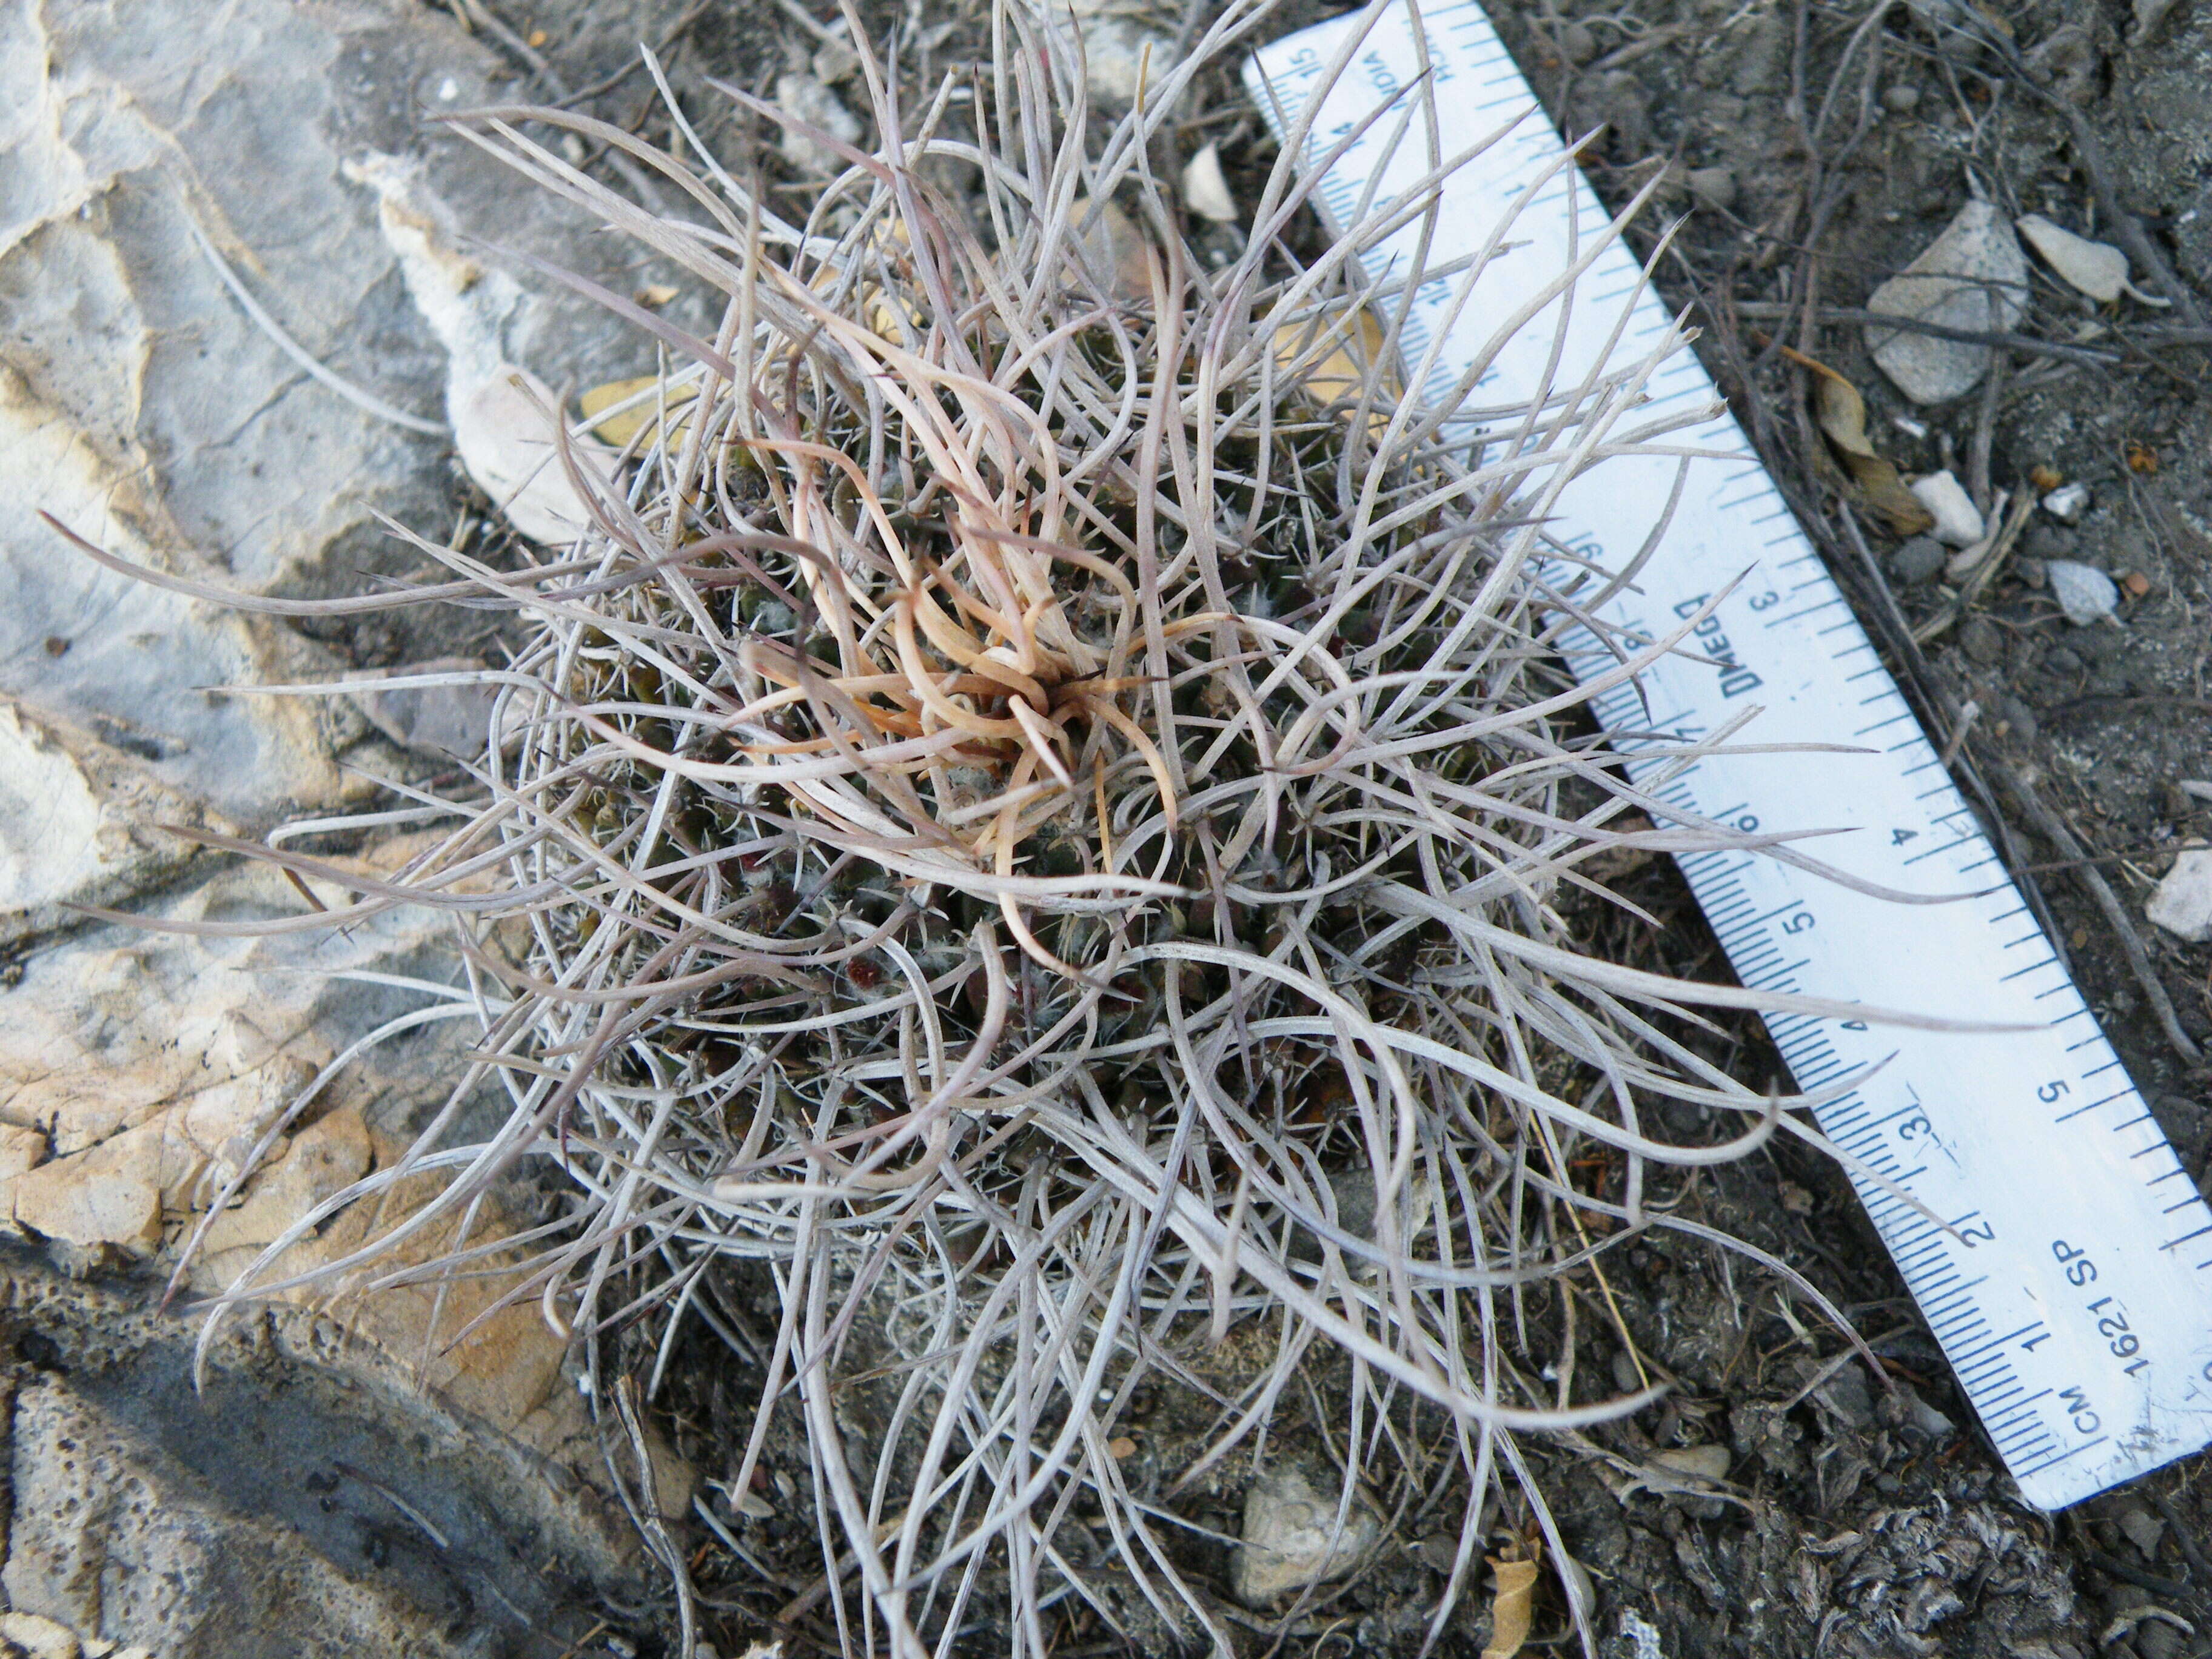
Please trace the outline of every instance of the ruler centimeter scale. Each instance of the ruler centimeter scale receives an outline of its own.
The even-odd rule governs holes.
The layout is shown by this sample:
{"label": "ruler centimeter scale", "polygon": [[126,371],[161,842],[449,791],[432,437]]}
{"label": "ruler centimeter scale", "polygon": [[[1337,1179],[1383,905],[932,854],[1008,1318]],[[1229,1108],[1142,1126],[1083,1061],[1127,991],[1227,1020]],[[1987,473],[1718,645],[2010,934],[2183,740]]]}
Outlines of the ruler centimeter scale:
{"label": "ruler centimeter scale", "polygon": [[[1630,774],[1680,811],[1764,833],[1848,828],[1800,846],[1823,862],[1895,891],[1978,896],[1915,906],[1881,900],[1751,852],[1709,852],[1680,860],[1691,886],[1744,986],[2032,1029],[2002,1035],[1938,1033],[1785,1012],[1766,1021],[1801,1089],[1872,1073],[1814,1113],[1823,1131],[1891,1186],[1852,1175],[1861,1197],[2024,1498],[2057,1510],[2212,1443],[2212,1216],[1844,600],[1731,416],[1724,412],[1665,441],[1717,453],[1691,462],[1670,526],[1647,565],[1600,613],[1630,638],[1664,639],[1725,594],[1675,653],[1593,702],[1624,751],[1657,750]],[[1449,397],[1502,319],[1604,238],[1609,222],[1474,0],[1420,7],[1427,76],[1405,0],[1395,0],[1359,38],[1363,16],[1341,17],[1273,42],[1247,63],[1247,90],[1283,139],[1319,91],[1303,160],[1338,233],[1361,208],[1378,215],[1434,170],[1426,110],[1407,122],[1396,108],[1428,87],[1443,158],[1501,136],[1447,179],[1430,227],[1426,270],[1474,256],[1532,184],[1503,250],[1472,275],[1411,282],[1418,220],[1367,251],[1368,274],[1409,308],[1400,333],[1408,364],[1443,341],[1424,392],[1432,405]],[[1474,401],[1496,408],[1580,381],[1594,365],[1627,367],[1663,339],[1672,321],[1618,239],[1577,280],[1560,362],[1547,380],[1560,307],[1544,311],[1492,361]],[[1677,485],[1677,456],[1610,458],[1560,493],[1554,533],[1597,568],[1620,571],[1643,547]],[[1655,373],[1636,418],[1714,403],[1712,383],[1686,349]],[[1685,764],[1662,751],[1713,733],[1753,708],[1744,744],[1847,745],[1863,753],[1711,755]],[[1571,669],[1586,680],[1616,665],[1593,634],[1578,629],[1562,645]],[[1357,38],[1347,68],[1326,86],[1328,66]]]}

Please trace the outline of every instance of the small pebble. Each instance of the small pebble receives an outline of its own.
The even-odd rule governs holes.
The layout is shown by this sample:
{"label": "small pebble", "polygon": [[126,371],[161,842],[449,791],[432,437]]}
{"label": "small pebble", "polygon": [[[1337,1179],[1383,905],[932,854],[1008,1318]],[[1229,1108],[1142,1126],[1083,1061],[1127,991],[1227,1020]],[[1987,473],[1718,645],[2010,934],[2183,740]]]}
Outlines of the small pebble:
{"label": "small pebble", "polygon": [[2131,596],[2140,599],[2148,594],[2152,587],[2150,578],[2142,571],[2130,571],[2123,577],[2121,584]]}
{"label": "small pebble", "polygon": [[44,641],[44,650],[49,657],[58,659],[65,654],[70,649],[71,642],[69,639],[57,635],[48,635]]}
{"label": "small pebble", "polygon": [[1701,206],[1723,212],[1734,206],[1737,195],[1737,182],[1734,172],[1727,167],[1711,167],[1690,169],[1685,176],[1685,181],[1692,197]]}
{"label": "small pebble", "polygon": [[2069,526],[2078,522],[2091,503],[2091,492],[2087,485],[2078,482],[2061,486],[2043,496],[2040,503],[2044,510],[2060,523]]}
{"label": "small pebble", "polygon": [[2073,532],[2055,525],[2039,521],[2031,525],[2025,532],[2021,544],[2023,552],[2031,556],[2045,560],[2071,556],[2077,539]]}
{"label": "small pebble", "polygon": [[1902,586],[1917,586],[1931,579],[1943,568],[1948,556],[1943,546],[1931,537],[1923,535],[1912,538],[1901,544],[1890,555],[1890,566],[1893,575]]}
{"label": "small pebble", "polygon": [[2108,576],[2091,566],[2071,560],[2052,560],[2045,567],[2051,589],[2068,622],[2084,627],[2113,615],[2118,601],[2118,590]]}
{"label": "small pebble", "polygon": [[1996,709],[2002,725],[2008,733],[2023,743],[2033,743],[2039,732],[2039,724],[2033,711],[2025,702],[2014,696],[2005,694],[1997,698]]}
{"label": "small pebble", "polygon": [[2180,853],[2145,905],[2145,915],[2153,924],[2189,944],[2212,942],[2212,851],[2194,849]]}
{"label": "small pebble", "polygon": [[1975,663],[1985,667],[1993,665],[2002,659],[2003,653],[2003,639],[1997,628],[1984,617],[1977,616],[1969,618],[1960,629],[1960,644],[1966,655]]}
{"label": "small pebble", "polygon": [[1236,202],[1226,179],[1216,145],[1209,143],[1194,155],[1183,172],[1181,191],[1186,206],[1199,216],[1217,223],[1234,222],[1238,216]]}
{"label": "small pebble", "polygon": [[2117,1526],[2147,1560],[2155,1560],[2166,1522],[2140,1503],[2130,1503],[2122,1509],[2115,1518]]}
{"label": "small pebble", "polygon": [[1921,477],[1911,483],[1910,489],[1936,520],[1930,532],[1936,540],[1952,547],[1965,548],[1982,540],[1984,532],[1984,519],[1970,495],[1948,469]]}
{"label": "small pebble", "polygon": [[2038,464],[2031,468],[2028,476],[2030,483],[2039,493],[2048,493],[2058,488],[2064,481],[2062,474],[2048,465]]}
{"label": "small pebble", "polygon": [[1652,1456],[1651,1462],[1657,1467],[1709,1481],[1725,1480],[1732,1461],[1729,1449],[1717,1443],[1660,1450]]}
{"label": "small pebble", "polygon": [[2042,658],[2042,665],[2045,672],[2057,676],[2075,676],[2084,672],[2085,665],[2076,653],[2062,645],[2048,650]]}
{"label": "small pebble", "polygon": [[1909,84],[1894,83],[1884,88],[1881,95],[1882,105],[1893,113],[1908,113],[1917,107],[1921,96],[1918,88]]}
{"label": "small pebble", "polygon": [[1588,64],[1597,55],[1598,44],[1593,31],[1581,22],[1569,22],[1559,31],[1558,43],[1562,54],[1571,63],[1578,66]]}
{"label": "small pebble", "polygon": [[2015,562],[2014,570],[2021,582],[2031,589],[2042,591],[2047,585],[2048,580],[2046,559],[2040,557],[2023,557]]}
{"label": "small pebble", "polygon": [[1119,1437],[1109,1442],[1107,1449],[1110,1456],[1118,1462],[1123,1461],[1134,1455],[1138,1448],[1134,1440],[1127,1437]]}

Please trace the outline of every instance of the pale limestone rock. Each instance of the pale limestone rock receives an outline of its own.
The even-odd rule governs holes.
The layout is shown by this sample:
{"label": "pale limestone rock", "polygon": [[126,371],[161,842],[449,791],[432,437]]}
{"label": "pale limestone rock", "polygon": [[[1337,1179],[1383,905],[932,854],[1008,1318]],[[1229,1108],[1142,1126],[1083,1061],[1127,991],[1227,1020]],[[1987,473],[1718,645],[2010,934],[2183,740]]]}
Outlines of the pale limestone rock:
{"label": "pale limestone rock", "polygon": [[2198,945],[2212,939],[2212,851],[2191,850],[2179,853],[2172,869],[2162,878],[2146,905],[2146,917],[2155,925],[2186,942]]}
{"label": "pale limestone rock", "polygon": [[1246,1495],[1241,1546],[1231,1560],[1231,1586],[1239,1601],[1251,1607],[1264,1606],[1283,1594],[1349,1571],[1380,1538],[1380,1522],[1356,1495],[1339,1528],[1337,1493],[1323,1490],[1297,1467],[1282,1463],[1256,1477]]}
{"label": "pale limestone rock", "polygon": [[[2002,332],[2011,330],[2026,308],[2028,277],[2027,262],[2011,225],[1986,201],[1969,201],[1940,235],[1900,273],[1878,287],[1868,301],[1869,310],[1971,332]],[[1866,343],[1877,365],[1916,404],[1937,404],[1961,396],[1978,384],[1989,367],[1990,347],[1909,332],[1871,323],[1865,327]]]}
{"label": "pale limestone rock", "polygon": [[61,905],[110,903],[181,868],[198,849],[159,825],[228,828],[198,802],[167,787],[143,763],[83,732],[0,695],[0,944],[52,929],[69,918]]}
{"label": "pale limestone rock", "polygon": [[1965,489],[1950,471],[1946,470],[1919,478],[1910,486],[1912,494],[1928,510],[1935,520],[1930,534],[1945,545],[1964,548],[1980,541],[1985,532],[1983,516]]}
{"label": "pale limestone rock", "polygon": [[334,1111],[292,1137],[283,1158],[264,1167],[247,1190],[242,1203],[213,1218],[200,1247],[213,1255],[236,1249],[264,1245],[278,1238],[296,1222],[368,1172],[373,1158],[369,1133],[359,1110],[349,1106]]}
{"label": "pale limestone rock", "polygon": [[[344,664],[289,625],[132,580],[71,550],[39,510],[127,561],[224,591],[360,586],[365,576],[419,574],[421,557],[383,533],[378,513],[441,533],[453,521],[446,440],[385,420],[307,374],[234,296],[204,245],[304,354],[419,427],[518,363],[556,383],[593,384],[651,360],[651,349],[581,296],[526,288],[483,256],[450,292],[476,326],[461,330],[402,279],[404,255],[349,162],[379,157],[412,179],[413,199],[434,218],[623,284],[640,275],[575,212],[420,118],[423,110],[488,102],[503,64],[440,10],[384,3],[235,0],[210,29],[201,7],[158,0],[118,8],[27,0],[0,10],[0,494],[14,510],[0,522],[0,696],[66,738],[69,764],[19,727],[0,736],[0,943],[54,927],[63,901],[111,900],[167,879],[177,852],[150,825],[179,820],[258,831],[296,810],[356,799],[366,786],[336,762],[368,728],[345,700],[223,696],[213,687],[330,679]],[[407,624],[424,655],[466,636],[467,619],[415,611]],[[52,783],[27,815],[20,803],[30,778]]]}
{"label": "pale limestone rock", "polygon": [[[441,936],[435,916],[400,910],[360,920],[347,928],[248,938],[203,938],[111,927],[28,954],[0,1028],[0,1121],[38,1129],[51,1138],[58,1158],[81,1152],[196,1097],[228,1115],[228,1088],[251,1097],[258,1111],[334,1054],[339,1041],[362,1034],[345,1009],[371,995],[330,975],[404,963]],[[279,872],[251,864],[224,871],[149,912],[155,919],[185,923],[299,915],[307,907]],[[414,842],[403,841],[381,856],[397,861]],[[344,903],[343,892],[324,888],[325,902]]]}
{"label": "pale limestone rock", "polygon": [[1221,164],[1218,145],[1209,143],[1199,150],[1186,167],[1182,176],[1182,195],[1186,208],[1200,217],[1217,223],[1232,223],[1238,218],[1238,210]]}
{"label": "pale limestone rock", "polygon": [[[512,318],[529,303],[524,289],[505,272],[488,269],[463,250],[451,205],[439,196],[419,163],[392,155],[370,154],[347,162],[346,177],[375,191],[380,228],[416,308],[447,351],[445,401],[457,448],[471,477],[524,536],[546,545],[571,542],[591,521],[589,508],[558,453],[555,423],[560,417],[560,401],[543,380],[506,355]],[[597,441],[581,434],[571,441],[569,460],[589,485],[609,480],[611,453]]]}
{"label": "pale limestone rock", "polygon": [[20,1613],[0,1613],[0,1640],[9,1644],[26,1659],[82,1659],[83,1650],[76,1632],[64,1626],[36,1614]]}
{"label": "pale limestone rock", "polygon": [[369,721],[396,744],[417,751],[472,762],[483,755],[487,748],[499,685],[477,678],[466,683],[415,684],[436,676],[483,675],[483,664],[471,659],[441,659],[415,663],[391,671],[370,671],[348,675],[348,682],[360,687],[350,695]]}
{"label": "pale limestone rock", "polygon": [[1135,102],[1140,92],[1154,98],[1176,64],[1172,33],[1160,27],[1161,19],[1143,5],[1126,0],[1075,0],[1042,8],[1050,26],[1072,32],[1082,52],[1086,88],[1091,99],[1111,110],[1127,109]]}
{"label": "pale limestone rock", "polygon": [[[864,149],[862,124],[824,81],[814,74],[792,71],[777,77],[775,102],[782,112],[844,145]],[[836,148],[808,132],[786,126],[779,131],[779,153],[803,179],[828,180],[844,172],[850,162]]]}

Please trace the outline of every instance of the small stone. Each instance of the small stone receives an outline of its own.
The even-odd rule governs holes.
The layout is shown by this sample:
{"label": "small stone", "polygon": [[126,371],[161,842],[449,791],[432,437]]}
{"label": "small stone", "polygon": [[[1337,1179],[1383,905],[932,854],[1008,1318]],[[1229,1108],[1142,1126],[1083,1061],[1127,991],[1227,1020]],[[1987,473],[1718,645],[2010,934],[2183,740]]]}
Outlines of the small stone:
{"label": "small stone", "polygon": [[2002,726],[2010,734],[2024,743],[2032,743],[2039,734],[2039,723],[2032,709],[2021,698],[2005,693],[1997,699],[1996,710]]}
{"label": "small stone", "polygon": [[47,635],[43,642],[43,647],[48,658],[58,659],[67,654],[70,647],[71,641],[58,635]]}
{"label": "small stone", "polygon": [[2027,556],[2043,560],[2072,556],[2077,539],[2074,532],[2057,525],[2039,521],[2030,524],[2022,538],[2022,550]]}
{"label": "small stone", "polygon": [[[1988,202],[1970,200],[1940,235],[1899,275],[1878,287],[1866,302],[1869,311],[1972,332],[2001,332],[2012,329],[2025,310],[2029,275],[2025,255],[2011,226]],[[1891,329],[1875,323],[1866,325],[1865,341],[1878,366],[1916,404],[1936,404],[1960,397],[1980,382],[1991,358],[1986,345]]]}
{"label": "small stone", "polygon": [[1883,106],[1893,113],[1907,114],[1917,108],[1922,96],[1917,87],[1905,83],[1893,83],[1883,89],[1881,96]]}
{"label": "small stone", "polygon": [[2147,1560],[2155,1560],[2166,1522],[2140,1503],[2129,1503],[2114,1517],[2116,1525]]}
{"label": "small stone", "polygon": [[2128,572],[2122,580],[2121,584],[2130,595],[2138,599],[2147,596],[2151,591],[2153,585],[2150,577],[2139,570]]}
{"label": "small stone", "polygon": [[2048,585],[2047,561],[2044,558],[2024,556],[2015,563],[2015,571],[2023,585],[2031,589],[2040,591]]}
{"label": "small stone", "polygon": [[[387,671],[377,670],[347,676],[362,685],[350,697],[372,724],[393,742],[419,752],[472,761],[483,755],[488,744],[491,714],[499,685],[484,682],[483,664],[466,659],[437,659]],[[391,685],[386,682],[466,676],[441,684]]]}
{"label": "small stone", "polygon": [[2051,591],[2069,622],[2083,628],[2113,615],[2118,601],[2118,590],[2109,577],[2094,567],[2071,560],[2052,560],[2046,564],[2046,573]]}
{"label": "small stone", "polygon": [[1078,0],[1054,10],[1054,20],[1079,35],[1088,90],[1093,98],[1110,106],[1125,108],[1133,105],[1142,89],[1158,88],[1176,65],[1173,40],[1119,12],[1115,0]]}
{"label": "small stone", "polygon": [[1984,617],[1976,616],[1969,618],[1960,629],[1960,644],[1967,658],[1983,667],[1993,666],[2001,660],[2003,653],[2003,639],[1997,628]]}
{"label": "small stone", "polygon": [[1125,1436],[1117,1437],[1109,1442],[1107,1449],[1110,1456],[1118,1462],[1126,1460],[1134,1455],[1137,1449],[1137,1444],[1133,1439]]}
{"label": "small stone", "polygon": [[1691,194],[1699,205],[1718,211],[1726,211],[1734,206],[1737,195],[1737,182],[1734,170],[1723,166],[1689,169],[1685,176],[1685,181]]}
{"label": "small stone", "polygon": [[1197,216],[1217,223],[1233,223],[1238,216],[1236,203],[1222,169],[1218,146],[1209,142],[1193,158],[1182,172],[1182,193],[1185,205]]}
{"label": "small stone", "polygon": [[1650,1460],[1654,1466],[1711,1483],[1726,1480],[1732,1460],[1729,1448],[1715,1443],[1696,1446],[1670,1449],[1656,1453]]}
{"label": "small stone", "polygon": [[8,1644],[7,1651],[11,1655],[21,1654],[24,1659],[80,1659],[82,1649],[76,1633],[60,1623],[33,1613],[16,1612],[0,1614],[0,1639]]}
{"label": "small stone", "polygon": [[1338,1528],[1338,1498],[1323,1494],[1301,1468],[1285,1463],[1257,1476],[1246,1495],[1241,1546],[1231,1561],[1231,1586],[1238,1600],[1249,1607],[1265,1606],[1282,1594],[1349,1571],[1379,1538],[1379,1522],[1356,1495]]}
{"label": "small stone", "polygon": [[1966,489],[1948,469],[1917,479],[1911,486],[1911,492],[1936,519],[1931,532],[1936,540],[1951,547],[1964,548],[1980,541],[1985,532],[1983,517]]}
{"label": "small stone", "polygon": [[2151,922],[2191,945],[2212,941],[2212,850],[2193,849],[2179,854],[2172,867],[2160,881],[2145,906],[2145,915]]}
{"label": "small stone", "polygon": [[1840,1418],[1855,1426],[1864,1427],[1875,1423],[1875,1410],[1872,1395],[1861,1366],[1855,1363],[1847,1364],[1819,1389],[1819,1398]]}
{"label": "small stone", "polygon": [[1557,40],[1562,56],[1570,63],[1578,66],[1588,64],[1597,55],[1598,43],[1593,31],[1582,22],[1570,22],[1559,31]]}
{"label": "small stone", "polygon": [[2042,509],[2060,523],[2070,526],[2079,522],[2092,501],[2092,493],[2087,484],[2077,482],[2063,485],[2046,494],[2041,500]]}
{"label": "small stone", "polygon": [[[862,136],[861,124],[825,82],[814,74],[788,71],[777,77],[775,102],[783,113],[848,146],[858,146]],[[838,149],[811,135],[787,126],[779,136],[778,149],[783,158],[801,178],[814,180],[832,179],[842,173],[849,162]]]}
{"label": "small stone", "polygon": [[1948,556],[1942,545],[1930,536],[1918,536],[1907,540],[1890,555],[1890,566],[1893,575],[1904,586],[1916,586],[1931,579],[1944,567]]}
{"label": "small stone", "polygon": [[1613,1384],[1621,1394],[1629,1395],[1641,1391],[1646,1385],[1644,1380],[1640,1376],[1633,1357],[1625,1350],[1616,1350],[1612,1356],[1610,1366]]}

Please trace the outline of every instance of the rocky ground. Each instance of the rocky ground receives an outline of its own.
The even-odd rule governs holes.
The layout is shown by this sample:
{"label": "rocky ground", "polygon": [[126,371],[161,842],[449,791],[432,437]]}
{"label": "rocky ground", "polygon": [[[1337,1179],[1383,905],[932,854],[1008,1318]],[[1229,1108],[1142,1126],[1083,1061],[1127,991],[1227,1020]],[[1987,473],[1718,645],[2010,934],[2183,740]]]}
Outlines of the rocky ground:
{"label": "rocky ground", "polygon": [[[653,43],[719,143],[775,146],[704,84],[711,75],[823,112],[843,72],[823,8],[648,0],[240,2],[210,30],[195,7],[11,4],[0,13],[0,497],[8,606],[0,607],[0,1182],[22,1237],[0,1260],[0,1397],[10,1468],[0,1651],[319,1652],[633,1653],[665,1650],[674,1627],[652,1550],[681,1550],[720,1652],[763,1637],[831,1651],[799,1448],[771,1443],[763,1491],[716,1488],[751,1412],[750,1370],[701,1329],[676,1348],[641,1443],[581,1402],[574,1359],[519,1311],[445,1346],[474,1310],[389,1298],[241,1322],[191,1390],[191,1327],[154,1308],[179,1243],[262,1142],[259,1174],[211,1228],[195,1285],[215,1285],[342,1184],[378,1167],[450,1075],[456,1043],[434,1020],[356,1063],[347,1045],[426,1003],[397,980],[446,981],[434,921],[387,920],[334,936],[181,939],[82,924],[63,904],[118,902],[209,923],[297,910],[283,886],[172,830],[243,835],[372,800],[380,779],[436,774],[441,710],[371,696],[320,705],[204,689],[374,671],[484,650],[466,615],[295,623],[222,612],[70,558],[32,508],[173,573],[286,595],[350,592],[417,565],[377,514],[495,558],[510,536],[480,489],[500,456],[444,428],[447,410],[491,410],[509,365],[559,389],[652,370],[650,343],[485,247],[535,252],[696,325],[705,298],[515,185],[426,117],[498,98],[569,99],[616,125],[662,131],[633,48]],[[1601,125],[1592,176],[1614,200],[1659,178],[1658,222],[1684,220],[1657,278],[1704,331],[1698,348],[1960,765],[1961,781],[2048,911],[2083,986],[2191,1169],[2212,1155],[2210,946],[2146,920],[2155,884],[2211,825],[2211,416],[2203,398],[2212,292],[2212,11],[2191,3],[1792,5],[1786,0],[1550,1],[1492,10],[1554,115],[1576,135]],[[2020,1506],[1844,1182],[1810,1157],[1777,1152],[1664,1194],[1790,1262],[1850,1312],[1883,1364],[1873,1376],[1771,1279],[1662,1236],[1615,1254],[1613,1286],[1638,1341],[1676,1383],[1664,1407],[1574,1445],[1531,1449],[1617,1653],[2175,1656],[2212,1650],[2212,1504],[2195,1460],[2056,1518]],[[2140,291],[2100,304],[2033,263],[2030,299],[1978,382],[1943,402],[1913,403],[1869,357],[1861,312],[1974,198],[2125,247]],[[1830,367],[1864,394],[1875,445],[1909,477],[1948,469],[1996,524],[1999,503],[2086,485],[2078,514],[2033,509],[1974,585],[1911,538],[1876,536],[1870,571],[1840,528],[1851,488],[1788,349]],[[1299,1615],[1287,1651],[1413,1651],[1438,1584],[1436,1538],[1381,1537],[1372,1571]],[[1615,945],[1680,972],[1723,971],[1671,869],[1649,865],[1618,882],[1674,927]],[[1218,141],[1233,194],[1267,156],[1225,75],[1178,132],[1185,153]],[[973,51],[975,16],[934,0],[900,13],[917,76]],[[2110,619],[2067,621],[2051,572],[2073,563],[2112,579]],[[1243,1481],[1228,1472],[1190,1494],[1188,1517],[1225,1536],[1244,1525]],[[318,380],[235,301],[233,283],[381,413]],[[717,1294],[738,1342],[772,1321],[764,1286],[735,1277]],[[1571,1649],[1559,1580],[1537,1587],[1534,1644]],[[1580,1367],[1604,1389],[1627,1358],[1586,1330]],[[1749,1026],[1724,1045],[1744,1075],[1775,1063]],[[1164,1405],[1141,1456],[1172,1466],[1178,1421]],[[1177,20],[1133,11],[1097,26],[1127,41]],[[603,145],[577,144],[574,163],[632,188]],[[1443,1650],[1478,1652],[1489,1632],[1479,1604]],[[765,161],[796,194],[811,159],[795,150]],[[1066,1652],[1121,1651],[1097,1630],[1069,1632]],[[296,1121],[283,1114],[325,1067],[330,1085]],[[640,1545],[623,1510],[670,1517]],[[343,1255],[343,1219],[310,1243]]]}

